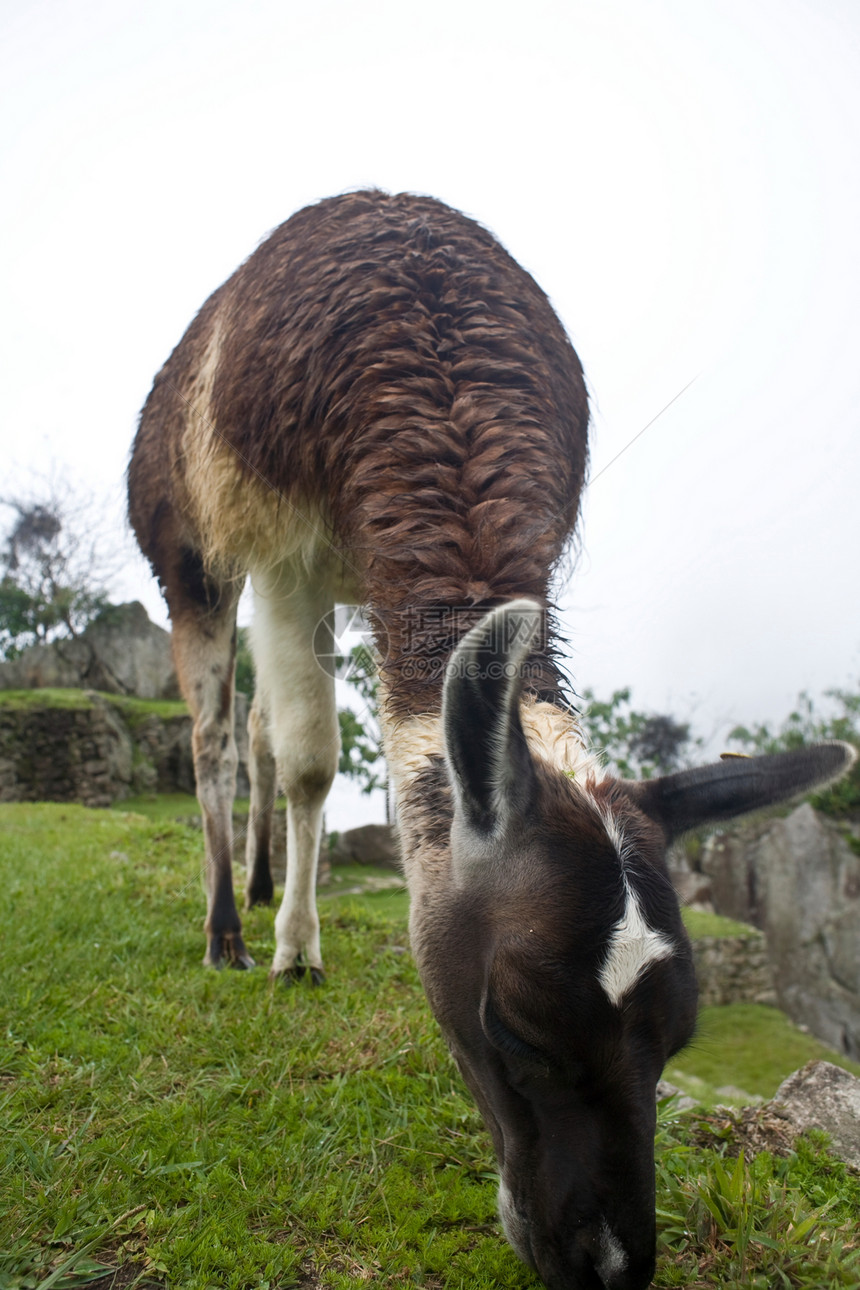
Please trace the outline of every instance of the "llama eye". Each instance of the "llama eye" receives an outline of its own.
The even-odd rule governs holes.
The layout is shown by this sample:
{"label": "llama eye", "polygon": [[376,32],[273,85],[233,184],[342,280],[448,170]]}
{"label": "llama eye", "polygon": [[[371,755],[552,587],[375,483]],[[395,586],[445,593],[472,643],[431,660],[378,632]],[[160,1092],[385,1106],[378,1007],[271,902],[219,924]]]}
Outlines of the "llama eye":
{"label": "llama eye", "polygon": [[504,1054],[523,1061],[541,1065],[545,1067],[553,1064],[542,1051],[513,1033],[499,1017],[490,999],[487,997],[482,1010],[482,1024],[486,1037],[495,1048]]}

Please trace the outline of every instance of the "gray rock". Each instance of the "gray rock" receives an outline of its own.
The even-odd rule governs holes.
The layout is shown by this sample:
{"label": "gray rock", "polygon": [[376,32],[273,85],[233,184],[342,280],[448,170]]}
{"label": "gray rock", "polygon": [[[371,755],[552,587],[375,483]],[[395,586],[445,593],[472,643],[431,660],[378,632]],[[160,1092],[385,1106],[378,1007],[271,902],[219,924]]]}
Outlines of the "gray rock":
{"label": "gray rock", "polygon": [[711,881],[713,904],[718,912],[753,924],[765,933],[779,1006],[798,1024],[804,1025],[830,1046],[856,1060],[860,1058],[860,860],[844,831],[804,803],[785,818],[763,820],[712,837],[702,852],[702,868]]}
{"label": "gray rock", "polygon": [[137,601],[113,607],[94,622],[83,637],[94,653],[93,670],[98,670],[101,676],[88,683],[94,688],[109,692],[123,693],[142,698],[163,699],[179,698],[179,689],[173,662],[169,633],[150,621],[144,607]]}
{"label": "gray rock", "polygon": [[81,706],[71,708],[34,704],[12,709],[0,707],[0,801],[76,801],[92,807],[103,807],[128,794],[132,782],[134,758],[132,737],[124,722],[110,702],[95,694],[86,694]]}
{"label": "gray rock", "polygon": [[330,835],[327,848],[324,844],[323,852],[333,866],[350,864],[371,865],[401,871],[400,851],[395,831],[389,824],[371,824]]}
{"label": "gray rock", "polygon": [[752,1094],[734,1084],[726,1084],[716,1087],[715,1091],[718,1096],[726,1100],[729,1104],[753,1106],[760,1105],[764,1099],[759,1095]]}
{"label": "gray rock", "polygon": [[151,622],[143,606],[138,601],[123,605],[110,607],[77,638],[33,646],[23,651],[18,660],[0,663],[0,689],[81,688],[153,699],[180,697],[172,657],[169,633]]}
{"label": "gray rock", "polygon": [[860,1078],[828,1062],[812,1061],[789,1077],[780,1085],[771,1104],[774,1113],[789,1122],[796,1134],[815,1128],[826,1132],[831,1136],[833,1153],[855,1169],[860,1169]]}
{"label": "gray rock", "polygon": [[667,857],[667,865],[670,877],[680,904],[684,906],[692,906],[704,908],[712,908],[712,894],[710,878],[705,874],[693,868],[682,843],[678,843],[670,848]]}
{"label": "gray rock", "polygon": [[657,1085],[656,1093],[657,1101],[659,1102],[671,1097],[677,1098],[672,1108],[677,1111],[684,1111],[694,1108],[697,1104],[694,1098],[682,1093],[678,1087],[661,1078]]}

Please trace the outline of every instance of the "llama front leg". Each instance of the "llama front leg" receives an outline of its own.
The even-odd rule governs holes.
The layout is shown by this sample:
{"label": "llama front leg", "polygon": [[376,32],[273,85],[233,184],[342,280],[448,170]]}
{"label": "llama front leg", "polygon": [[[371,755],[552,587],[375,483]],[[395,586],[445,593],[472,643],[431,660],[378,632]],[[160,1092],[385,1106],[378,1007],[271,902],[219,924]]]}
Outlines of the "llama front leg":
{"label": "llama front leg", "polygon": [[203,823],[205,850],[203,874],[207,900],[205,965],[219,968],[226,965],[243,969],[255,966],[241,936],[241,924],[235,902],[232,875],[232,808],[236,785],[237,753],[234,735],[235,600],[216,612],[174,615],[173,646],[179,681],[193,717],[192,746],[197,792]]}
{"label": "llama front leg", "polygon": [[265,704],[258,686],[248,719],[250,798],[248,826],[246,841],[246,908],[271,902],[274,892],[271,864],[271,832],[277,780],[275,762],[271,747]]}
{"label": "llama front leg", "polygon": [[316,899],[316,881],[323,807],[337,768],[340,747],[333,677],[320,666],[314,653],[314,633],[333,605],[329,597],[304,585],[279,596],[279,579],[274,573],[267,584],[255,579],[255,621],[252,636],[256,664],[268,705],[270,741],[275,755],[278,778],[287,795],[287,861],[284,894],[275,922],[276,946],[271,975],[291,981],[309,969],[314,984],[324,979]]}

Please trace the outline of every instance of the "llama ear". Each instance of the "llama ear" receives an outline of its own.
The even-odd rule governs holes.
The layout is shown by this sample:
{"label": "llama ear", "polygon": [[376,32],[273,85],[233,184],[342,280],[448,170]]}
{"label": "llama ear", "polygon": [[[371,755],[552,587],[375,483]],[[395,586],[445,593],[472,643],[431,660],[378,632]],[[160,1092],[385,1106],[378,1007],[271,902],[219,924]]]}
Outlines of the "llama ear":
{"label": "llama ear", "polygon": [[538,602],[518,598],[490,612],[463,638],[449,661],[443,692],[442,714],[446,761],[454,788],[456,806],[461,818],[472,828],[483,833],[491,832],[526,809],[534,795],[535,773],[519,717],[519,700],[523,665],[541,629],[543,612]]}
{"label": "llama ear", "polygon": [[849,744],[833,741],[778,754],[751,758],[731,756],[716,764],[630,785],[629,789],[643,811],[663,826],[670,838],[701,825],[728,819],[775,804],[829,783],[841,777],[855,761],[858,752]]}

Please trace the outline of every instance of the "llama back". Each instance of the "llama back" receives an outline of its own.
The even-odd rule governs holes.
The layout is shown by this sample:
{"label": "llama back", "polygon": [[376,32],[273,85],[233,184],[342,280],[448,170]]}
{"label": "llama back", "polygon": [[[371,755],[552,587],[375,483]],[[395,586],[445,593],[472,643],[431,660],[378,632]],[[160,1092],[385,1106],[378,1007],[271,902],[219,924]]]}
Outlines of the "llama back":
{"label": "llama back", "polygon": [[[586,461],[587,398],[579,361],[547,299],[531,278],[481,226],[431,198],[360,191],[303,209],[273,232],[205,305],[157,378],[145,408],[130,471],[135,529],[158,571],[159,525],[184,526],[184,539],[210,571],[246,571],[299,555],[311,566],[325,558],[330,540],[356,575],[356,590],[396,636],[406,606],[457,605],[483,607],[523,593],[545,600],[548,578],[574,525]],[[167,521],[165,497],[179,515]]]}

